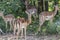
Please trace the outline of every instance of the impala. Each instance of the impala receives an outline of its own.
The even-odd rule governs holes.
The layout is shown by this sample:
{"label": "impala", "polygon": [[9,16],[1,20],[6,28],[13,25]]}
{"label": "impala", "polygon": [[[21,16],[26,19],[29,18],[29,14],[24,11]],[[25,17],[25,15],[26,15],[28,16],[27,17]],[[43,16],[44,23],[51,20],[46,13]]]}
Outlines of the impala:
{"label": "impala", "polygon": [[37,8],[34,6],[29,4],[29,0],[25,0],[26,10],[25,9],[26,14],[29,14],[33,16],[34,18],[35,20],[37,16]]}
{"label": "impala", "polygon": [[6,24],[6,28],[7,28],[7,24],[9,21],[10,25],[10,31],[12,28],[12,23],[13,23],[15,18],[14,15],[10,14],[9,14],[5,16],[4,15],[3,13],[5,12],[1,11],[0,10],[0,15],[4,20]]}
{"label": "impala", "polygon": [[[31,16],[32,15],[28,14],[28,19],[21,18],[17,18],[14,23],[14,35],[17,34],[17,39],[19,35],[19,33],[21,33],[21,37],[23,37],[23,32],[25,36],[25,40],[26,40],[26,31],[27,27],[31,22]],[[24,28],[24,33],[23,31]],[[17,33],[16,31],[17,29]]]}
{"label": "impala", "polygon": [[40,31],[40,28],[46,20],[50,20],[50,22],[52,22],[54,18],[54,17],[57,13],[57,12],[59,9],[57,5],[55,5],[55,10],[51,12],[45,11],[40,13],[39,16],[39,26],[40,26],[38,30]]}

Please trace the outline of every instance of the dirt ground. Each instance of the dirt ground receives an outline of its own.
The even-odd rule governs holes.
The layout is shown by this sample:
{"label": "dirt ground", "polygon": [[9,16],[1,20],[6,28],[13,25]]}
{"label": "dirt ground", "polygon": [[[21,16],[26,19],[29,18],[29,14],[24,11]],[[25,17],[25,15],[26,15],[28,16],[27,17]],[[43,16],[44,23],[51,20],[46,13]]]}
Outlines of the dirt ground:
{"label": "dirt ground", "polygon": [[[27,35],[26,38],[26,40],[55,40],[60,40],[60,35],[51,35],[39,36],[31,35]],[[7,34],[3,35],[0,35],[0,40],[17,40],[16,37],[18,37],[13,35],[13,34]],[[25,40],[24,38],[21,38],[21,36],[19,36],[19,40]]]}
{"label": "dirt ground", "polygon": [[[30,35],[31,36],[27,36],[26,39],[27,40],[60,40],[60,35],[49,35],[45,36],[47,35],[43,36],[39,36],[38,38],[38,36]],[[6,34],[8,35],[0,35],[0,40],[17,40],[16,37],[17,36],[14,36],[10,34],[11,35]],[[19,40],[24,40],[24,38],[20,38],[20,37],[19,35]]]}

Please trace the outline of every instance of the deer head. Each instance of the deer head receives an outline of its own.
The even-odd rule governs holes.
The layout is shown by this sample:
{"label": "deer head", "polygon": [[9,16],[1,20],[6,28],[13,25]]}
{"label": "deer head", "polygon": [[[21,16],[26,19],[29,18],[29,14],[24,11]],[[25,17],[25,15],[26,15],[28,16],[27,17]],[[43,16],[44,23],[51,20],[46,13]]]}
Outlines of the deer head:
{"label": "deer head", "polygon": [[26,0],[25,2],[26,8],[26,12],[25,10],[26,14],[29,14],[33,16],[35,20],[37,16],[37,8],[34,6],[29,4],[29,0]]}
{"label": "deer head", "polygon": [[54,17],[57,13],[57,12],[59,9],[58,5],[54,5],[55,8],[54,13]]}

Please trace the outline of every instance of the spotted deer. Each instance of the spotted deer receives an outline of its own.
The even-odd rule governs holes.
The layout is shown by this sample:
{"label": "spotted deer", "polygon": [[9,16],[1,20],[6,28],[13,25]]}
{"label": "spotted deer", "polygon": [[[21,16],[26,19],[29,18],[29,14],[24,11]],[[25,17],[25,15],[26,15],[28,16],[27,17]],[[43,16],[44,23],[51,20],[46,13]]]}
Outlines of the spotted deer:
{"label": "spotted deer", "polygon": [[37,8],[34,6],[29,4],[29,0],[25,0],[26,10],[25,9],[26,14],[29,14],[33,16],[34,18],[35,20],[37,16]]}
{"label": "spotted deer", "polygon": [[46,20],[50,20],[51,24],[53,21],[54,17],[57,13],[58,9],[59,11],[58,5],[53,6],[55,7],[55,10],[53,11],[48,12],[48,11],[41,12],[39,15],[39,30],[38,28],[39,32],[41,28],[40,28]]}
{"label": "spotted deer", "polygon": [[[27,27],[31,22],[31,16],[32,15],[28,14],[28,19],[21,18],[17,18],[14,23],[14,35],[18,34],[17,35],[17,39],[19,35],[19,33],[21,33],[21,37],[23,37],[24,34],[25,36],[24,35],[25,40],[26,40],[26,31]],[[24,33],[23,31],[24,28]],[[17,29],[17,33],[16,31]]]}
{"label": "spotted deer", "polygon": [[10,31],[12,28],[12,23],[13,23],[15,18],[14,15],[10,14],[4,16],[3,12],[4,13],[3,11],[0,11],[0,15],[4,20],[6,24],[6,30],[7,28],[8,21],[10,24]]}

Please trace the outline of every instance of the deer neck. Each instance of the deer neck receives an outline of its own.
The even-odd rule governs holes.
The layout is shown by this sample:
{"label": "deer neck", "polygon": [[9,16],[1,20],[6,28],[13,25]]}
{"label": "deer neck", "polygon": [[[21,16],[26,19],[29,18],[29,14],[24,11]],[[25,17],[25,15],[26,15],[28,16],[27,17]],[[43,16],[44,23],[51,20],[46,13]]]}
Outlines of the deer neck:
{"label": "deer neck", "polygon": [[30,25],[31,22],[31,16],[32,15],[28,14],[28,19]]}
{"label": "deer neck", "polygon": [[58,10],[57,11],[57,7],[56,9],[55,7],[54,16],[56,15]]}

